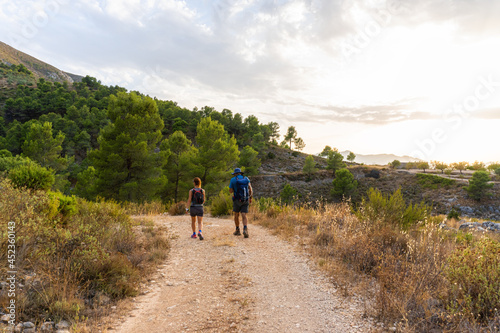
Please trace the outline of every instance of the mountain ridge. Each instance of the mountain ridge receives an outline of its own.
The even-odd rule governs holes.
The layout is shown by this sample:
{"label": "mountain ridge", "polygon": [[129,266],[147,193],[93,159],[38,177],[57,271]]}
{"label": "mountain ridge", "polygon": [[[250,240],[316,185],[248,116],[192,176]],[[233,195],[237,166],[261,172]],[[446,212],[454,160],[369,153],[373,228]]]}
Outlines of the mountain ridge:
{"label": "mountain ridge", "polygon": [[[403,163],[412,162],[418,162],[423,160],[406,155],[401,156],[393,154],[356,154],[355,152],[356,157],[354,161],[358,163],[361,163],[373,165],[386,165],[394,160],[398,160]],[[351,151],[348,150],[339,152],[346,158]]]}
{"label": "mountain ridge", "polygon": [[41,78],[53,82],[67,82],[71,83],[76,82],[80,82],[83,76],[65,72],[49,64],[23,52],[16,49],[1,41],[0,42],[0,62],[10,65],[16,65],[23,64],[37,79]]}

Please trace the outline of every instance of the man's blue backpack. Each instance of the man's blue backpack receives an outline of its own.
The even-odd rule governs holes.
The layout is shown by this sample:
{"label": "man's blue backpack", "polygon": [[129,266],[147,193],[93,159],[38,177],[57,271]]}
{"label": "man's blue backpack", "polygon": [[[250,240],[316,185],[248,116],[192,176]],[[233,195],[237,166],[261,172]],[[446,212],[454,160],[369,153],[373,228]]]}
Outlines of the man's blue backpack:
{"label": "man's blue backpack", "polygon": [[249,184],[250,182],[248,178],[240,175],[236,177],[236,185],[235,200],[240,200],[238,201],[244,202],[249,200]]}

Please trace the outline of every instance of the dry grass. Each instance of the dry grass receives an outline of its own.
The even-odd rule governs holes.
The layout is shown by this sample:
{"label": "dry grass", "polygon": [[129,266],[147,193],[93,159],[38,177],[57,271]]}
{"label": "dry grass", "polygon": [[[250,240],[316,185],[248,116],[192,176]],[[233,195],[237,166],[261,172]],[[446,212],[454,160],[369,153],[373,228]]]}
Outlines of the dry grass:
{"label": "dry grass", "polygon": [[[72,322],[79,332],[93,331],[87,328],[86,319],[95,320],[104,313],[102,306],[111,304],[120,299],[137,294],[139,282],[154,270],[155,264],[164,259],[170,246],[166,230],[153,226],[149,220],[143,219],[135,224],[122,208],[115,203],[103,202],[88,202],[84,200],[75,201],[77,208],[75,214],[63,216],[64,212],[57,208],[59,199],[42,191],[27,191],[13,188],[8,181],[1,181],[0,186],[0,225],[2,229],[0,233],[0,261],[7,262],[7,226],[10,221],[16,222],[16,266],[18,282],[25,286],[17,290],[17,302],[16,321],[36,321],[36,325],[50,319],[56,322],[63,319]],[[0,293],[0,306],[5,307],[9,299],[6,294]],[[5,281],[7,270],[4,265],[0,270],[0,280]]]}
{"label": "dry grass", "polygon": [[[432,330],[451,332],[493,332],[492,328],[498,329],[499,313],[495,313],[500,307],[500,283],[494,269],[500,266],[500,256],[490,255],[490,260],[483,263],[482,270],[490,271],[488,281],[477,279],[476,289],[490,291],[488,318],[475,316],[467,313],[465,305],[458,311],[450,311],[453,300],[453,280],[442,271],[447,267],[455,267],[455,272],[463,272],[458,259],[453,263],[448,260],[453,253],[457,259],[468,254],[459,251],[477,244],[478,239],[474,235],[439,231],[437,224],[443,219],[427,216],[420,221],[412,223],[380,218],[390,216],[382,212],[369,219],[359,213],[363,207],[355,215],[349,203],[318,205],[314,208],[272,205],[267,200],[261,212],[259,203],[254,206],[250,215],[254,222],[269,228],[288,239],[297,235],[313,255],[313,260],[332,277],[334,282],[345,296],[362,294],[367,301],[366,308],[367,313],[392,326],[396,322],[397,330],[403,332],[428,332]],[[476,294],[465,293],[462,297],[480,308],[482,303]],[[470,280],[471,272],[462,279]],[[456,280],[460,284],[461,275]]]}
{"label": "dry grass", "polygon": [[167,210],[165,206],[160,200],[156,200],[151,202],[146,202],[141,204],[130,202],[126,202],[121,204],[127,214],[132,215],[158,215],[163,213]]}
{"label": "dry grass", "polygon": [[221,246],[227,246],[232,247],[236,246],[236,243],[235,243],[233,238],[226,236],[218,236],[213,240],[214,244],[214,246],[220,247]]}

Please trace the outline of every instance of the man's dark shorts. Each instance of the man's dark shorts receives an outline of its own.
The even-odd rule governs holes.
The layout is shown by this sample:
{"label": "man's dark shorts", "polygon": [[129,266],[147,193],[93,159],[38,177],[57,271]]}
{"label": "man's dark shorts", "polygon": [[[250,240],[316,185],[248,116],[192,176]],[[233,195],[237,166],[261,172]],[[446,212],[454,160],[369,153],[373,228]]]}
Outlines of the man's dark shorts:
{"label": "man's dark shorts", "polygon": [[233,212],[242,213],[248,213],[249,203],[250,202],[246,201],[243,202],[239,200],[233,200]]}
{"label": "man's dark shorts", "polygon": [[203,206],[191,206],[190,209],[190,214],[192,217],[197,216],[203,217]]}

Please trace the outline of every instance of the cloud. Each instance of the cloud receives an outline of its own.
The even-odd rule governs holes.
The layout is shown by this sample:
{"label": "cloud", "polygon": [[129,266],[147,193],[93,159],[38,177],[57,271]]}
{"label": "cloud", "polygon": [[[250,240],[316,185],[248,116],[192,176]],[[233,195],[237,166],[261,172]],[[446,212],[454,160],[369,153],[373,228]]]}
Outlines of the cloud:
{"label": "cloud", "polygon": [[500,108],[489,108],[491,109],[486,109],[474,112],[473,115],[476,118],[494,120],[500,120]]}
{"label": "cloud", "polygon": [[[353,107],[328,105],[324,106],[308,104],[309,105],[302,105],[302,112],[290,112],[292,108],[298,107],[293,103],[283,103],[286,110],[279,112],[279,118],[287,119],[287,121],[292,122],[319,123],[331,122],[352,123],[360,123],[372,125],[382,125],[412,120],[424,120],[437,119],[437,116],[427,112],[419,111],[412,111],[410,106],[406,104],[397,104],[377,105]],[[303,108],[307,108],[306,112]]]}

